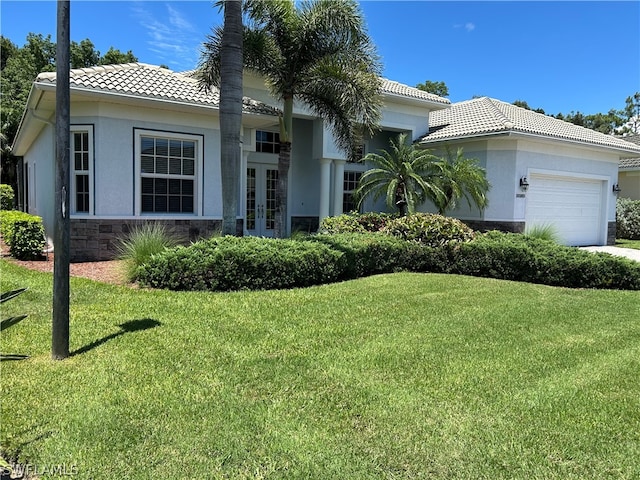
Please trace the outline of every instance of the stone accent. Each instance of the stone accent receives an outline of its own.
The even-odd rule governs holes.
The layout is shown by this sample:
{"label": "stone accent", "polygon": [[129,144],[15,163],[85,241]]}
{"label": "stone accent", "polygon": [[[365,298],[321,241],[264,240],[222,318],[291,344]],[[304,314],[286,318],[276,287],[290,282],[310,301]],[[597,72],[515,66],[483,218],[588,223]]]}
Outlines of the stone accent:
{"label": "stone accent", "polygon": [[494,221],[472,220],[461,220],[467,225],[474,230],[484,232],[494,230],[516,233],[523,233],[525,230],[525,222]]}
{"label": "stone accent", "polygon": [[[221,228],[221,220],[198,220],[194,219],[174,220],[152,219],[119,220],[114,219],[72,219],[70,236],[71,246],[71,262],[78,262],[113,260],[116,256],[118,242],[123,238],[136,226],[151,223],[161,223],[167,226],[179,239],[180,243],[187,244],[196,240],[209,237],[219,232]],[[238,220],[239,232],[242,232],[242,220]]]}
{"label": "stone accent", "polygon": [[291,217],[291,231],[292,233],[296,232],[313,233],[317,232],[319,228],[319,216],[301,216],[299,217]]}
{"label": "stone accent", "polygon": [[616,230],[617,228],[615,220],[614,222],[608,222],[607,239],[606,245],[615,245],[616,235]]}

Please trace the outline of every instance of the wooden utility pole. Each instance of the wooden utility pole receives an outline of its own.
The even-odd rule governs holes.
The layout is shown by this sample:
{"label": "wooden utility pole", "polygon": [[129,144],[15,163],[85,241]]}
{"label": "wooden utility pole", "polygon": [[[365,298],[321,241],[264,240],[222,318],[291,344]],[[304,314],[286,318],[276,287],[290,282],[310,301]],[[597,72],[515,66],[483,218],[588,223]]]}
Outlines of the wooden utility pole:
{"label": "wooden utility pole", "polygon": [[69,202],[70,164],[70,5],[70,0],[57,0],[56,88],[56,116],[55,129],[56,139],[54,233],[54,268],[53,291],[52,348],[52,359],[57,360],[67,358],[69,354],[69,310],[70,236]]}

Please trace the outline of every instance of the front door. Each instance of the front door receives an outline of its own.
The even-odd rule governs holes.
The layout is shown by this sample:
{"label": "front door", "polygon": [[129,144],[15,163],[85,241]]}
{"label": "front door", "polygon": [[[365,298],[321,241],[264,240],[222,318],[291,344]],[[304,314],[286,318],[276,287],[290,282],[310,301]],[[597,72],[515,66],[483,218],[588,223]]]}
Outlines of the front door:
{"label": "front door", "polygon": [[273,236],[275,221],[276,193],[278,176],[278,172],[277,168],[269,165],[253,164],[249,164],[247,168],[246,191],[246,209],[245,216],[247,234],[257,236]]}

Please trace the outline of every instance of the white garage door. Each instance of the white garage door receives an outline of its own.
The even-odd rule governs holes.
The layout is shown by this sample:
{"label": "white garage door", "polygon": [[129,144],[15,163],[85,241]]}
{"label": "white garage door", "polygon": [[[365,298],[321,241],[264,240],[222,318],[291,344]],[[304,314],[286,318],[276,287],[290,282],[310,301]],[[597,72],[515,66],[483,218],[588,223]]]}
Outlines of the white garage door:
{"label": "white garage door", "polygon": [[527,228],[537,225],[553,225],[563,244],[578,246],[583,245],[595,245],[603,243],[603,213],[602,198],[603,182],[599,180],[532,174],[529,179],[530,186],[526,195],[526,210],[525,219]]}

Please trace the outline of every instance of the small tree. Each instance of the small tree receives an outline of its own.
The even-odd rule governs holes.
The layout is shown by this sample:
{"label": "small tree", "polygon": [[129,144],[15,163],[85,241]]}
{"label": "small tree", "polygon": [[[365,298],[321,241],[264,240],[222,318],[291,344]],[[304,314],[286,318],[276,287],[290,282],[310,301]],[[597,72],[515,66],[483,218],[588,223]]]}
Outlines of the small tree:
{"label": "small tree", "polygon": [[490,184],[487,179],[485,169],[480,166],[477,159],[465,158],[463,148],[459,148],[454,156],[449,148],[446,148],[446,155],[439,160],[437,164],[436,175],[429,179],[438,189],[435,195],[436,190],[430,190],[426,191],[428,197],[438,209],[440,214],[444,215],[447,210],[455,209],[458,205],[460,199],[464,198],[470,207],[473,205],[482,210],[488,205],[488,199],[486,195],[490,188]]}
{"label": "small tree", "polygon": [[400,134],[396,140],[390,139],[390,150],[381,150],[380,154],[372,153],[367,154],[362,161],[369,163],[374,167],[363,173],[358,186],[354,193],[359,208],[366,197],[371,196],[376,200],[384,196],[387,206],[392,209],[397,209],[402,216],[408,213],[414,213],[417,206],[424,202],[426,198],[440,198],[443,194],[440,188],[431,181],[441,166],[435,157],[427,150],[420,150],[408,143],[406,134]]}

